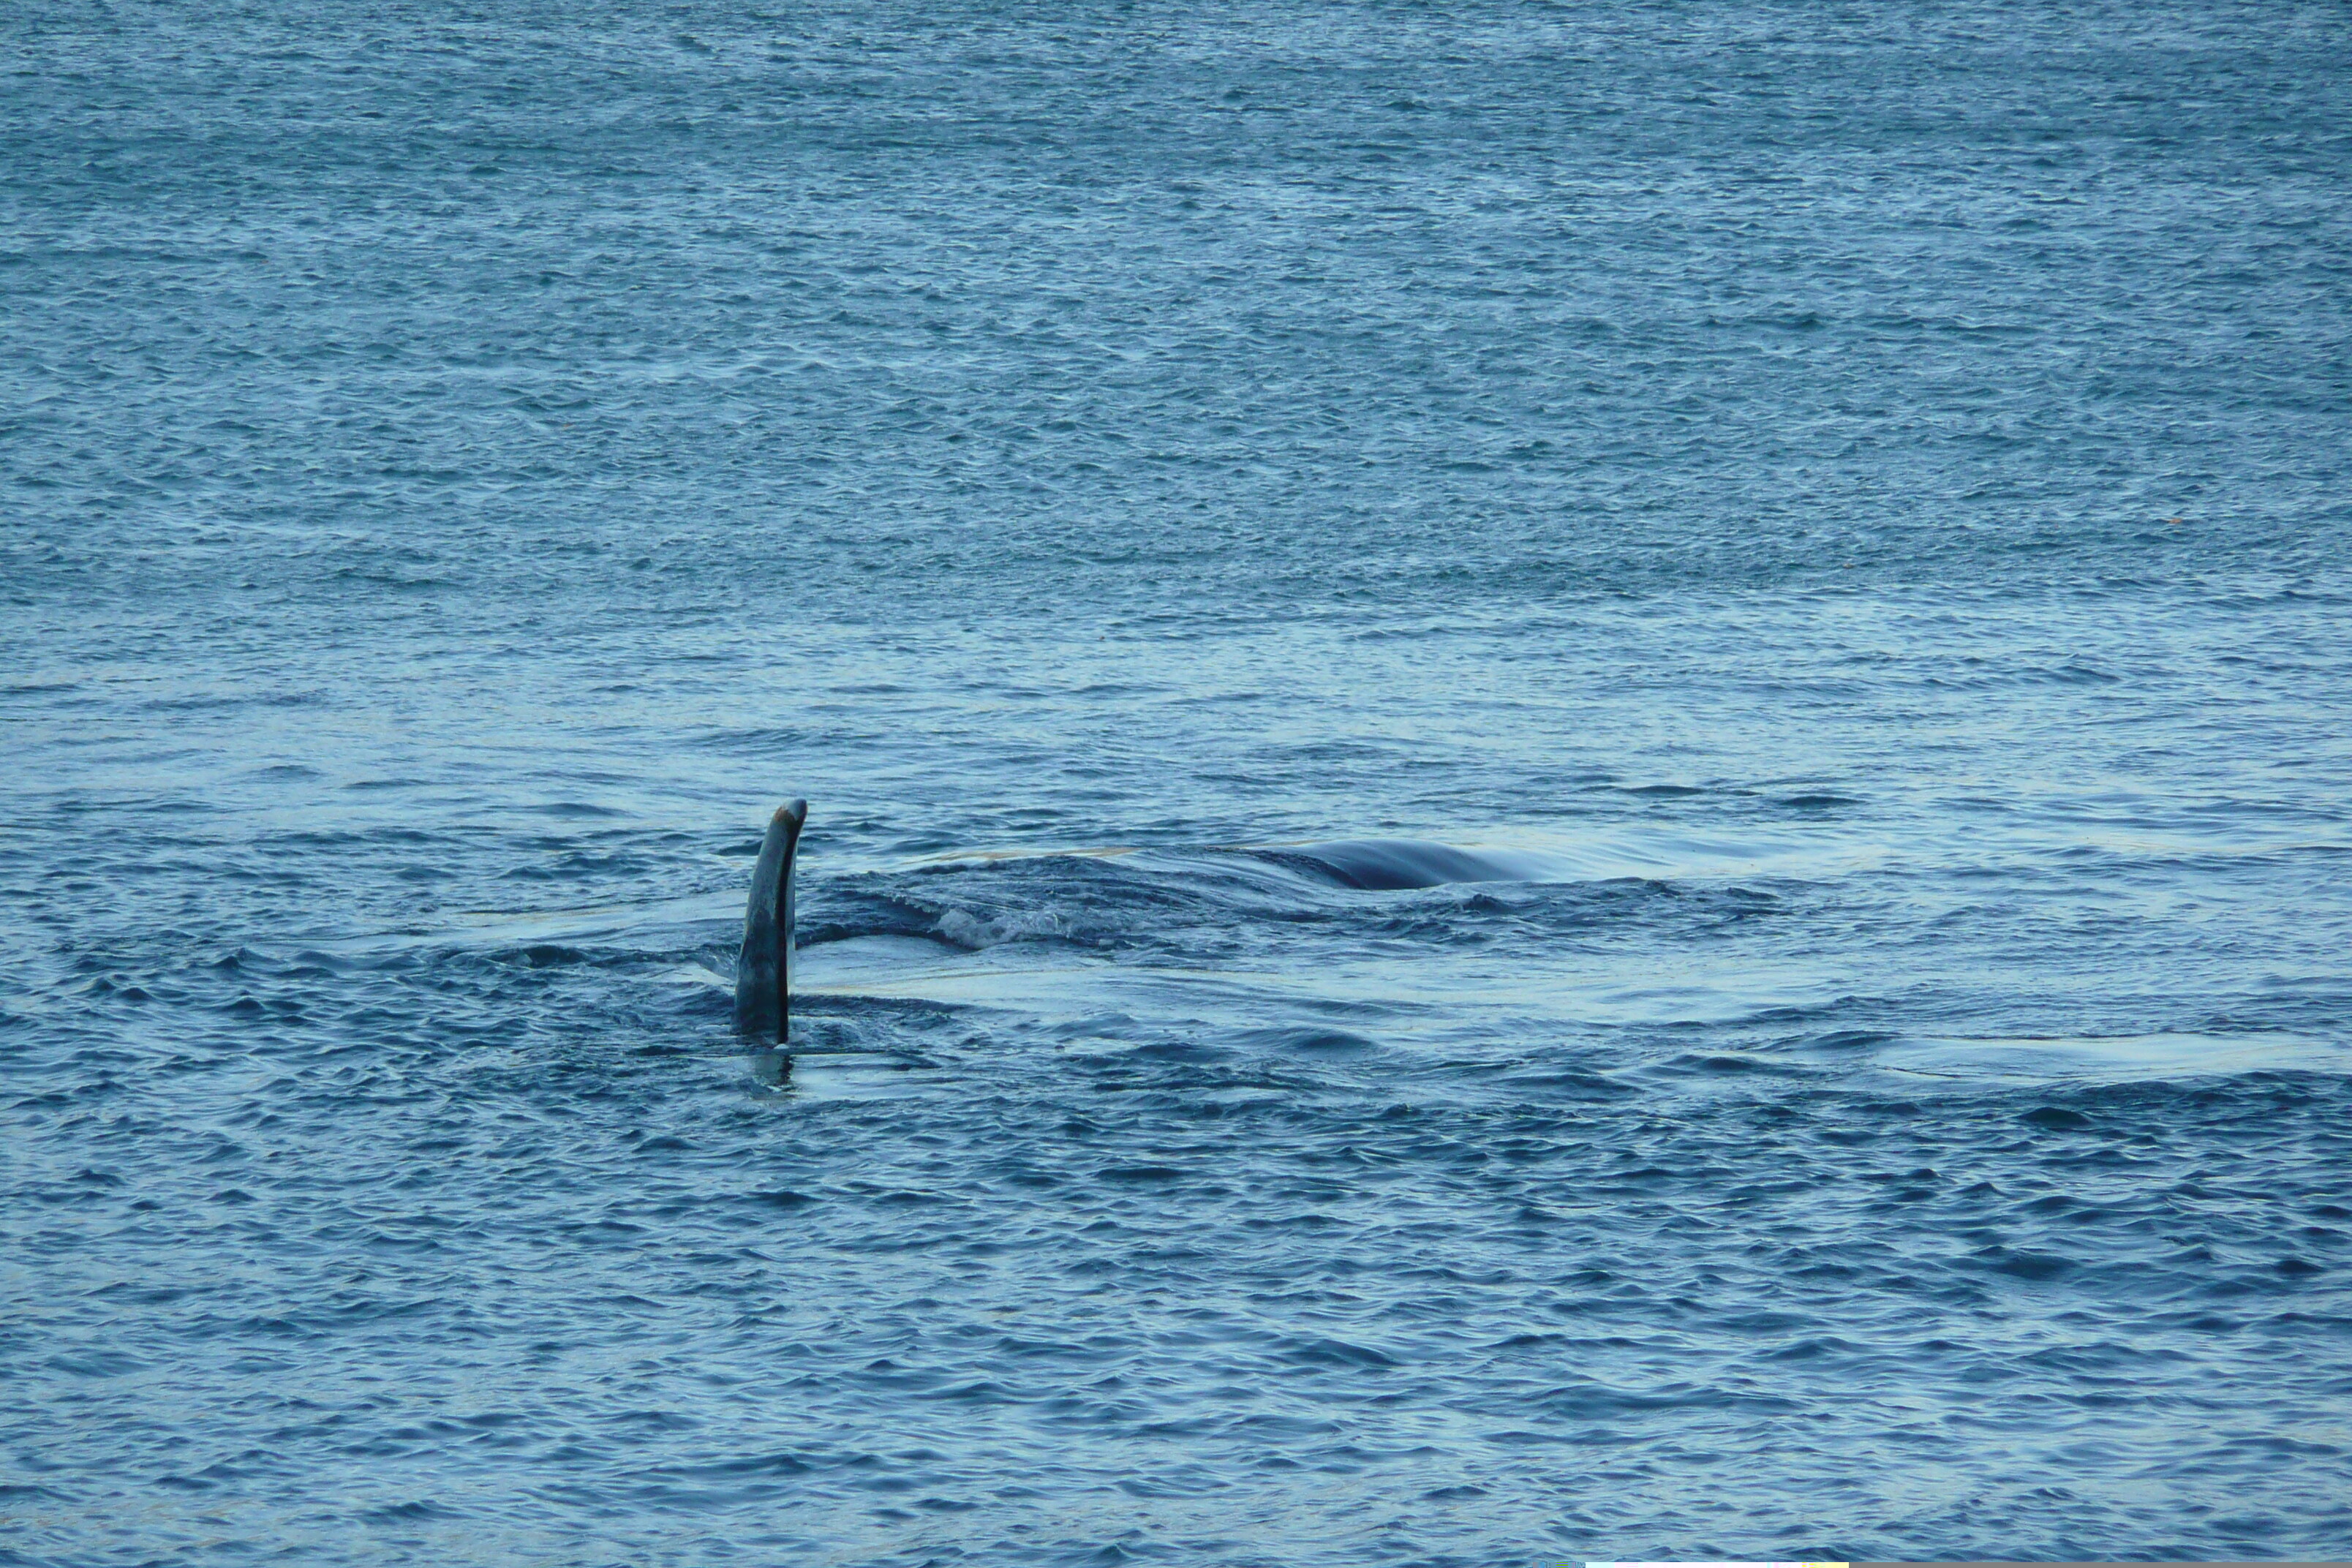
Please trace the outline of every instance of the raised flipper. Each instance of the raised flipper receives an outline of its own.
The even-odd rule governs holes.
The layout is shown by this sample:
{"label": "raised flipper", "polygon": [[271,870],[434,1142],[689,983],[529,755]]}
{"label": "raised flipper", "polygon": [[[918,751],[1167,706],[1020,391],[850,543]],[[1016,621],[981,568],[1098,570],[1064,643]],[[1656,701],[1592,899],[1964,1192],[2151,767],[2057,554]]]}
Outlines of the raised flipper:
{"label": "raised flipper", "polygon": [[737,1031],[779,1046],[787,1043],[793,949],[793,868],[797,841],[806,816],[806,801],[794,799],[777,808],[769,825],[752,876],[743,942],[738,965],[734,1019]]}

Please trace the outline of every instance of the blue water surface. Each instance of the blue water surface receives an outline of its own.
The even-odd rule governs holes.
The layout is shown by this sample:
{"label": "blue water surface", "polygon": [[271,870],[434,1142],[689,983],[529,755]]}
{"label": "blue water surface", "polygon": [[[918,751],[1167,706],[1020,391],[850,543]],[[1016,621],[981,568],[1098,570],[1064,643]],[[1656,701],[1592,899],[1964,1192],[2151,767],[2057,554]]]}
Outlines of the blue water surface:
{"label": "blue water surface", "polygon": [[[42,0],[0,18],[0,1563],[1473,1566],[1575,1559],[2352,1557],[2352,40],[2340,5],[2275,3],[1365,4],[820,0],[788,5]],[[733,944],[761,823],[787,795],[810,798],[793,1068],[730,1036]]]}

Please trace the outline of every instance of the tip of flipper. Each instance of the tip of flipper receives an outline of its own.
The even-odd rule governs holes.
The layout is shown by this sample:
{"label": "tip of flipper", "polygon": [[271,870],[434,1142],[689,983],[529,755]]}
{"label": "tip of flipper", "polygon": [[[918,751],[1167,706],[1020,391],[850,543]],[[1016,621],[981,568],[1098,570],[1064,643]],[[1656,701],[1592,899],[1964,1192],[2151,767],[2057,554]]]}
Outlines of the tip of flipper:
{"label": "tip of flipper", "polygon": [[775,810],[752,871],[746,912],[743,942],[737,965],[735,1023],[736,1030],[782,1046],[789,1039],[789,1018],[793,952],[793,868],[797,840],[806,816],[806,801],[795,797]]}

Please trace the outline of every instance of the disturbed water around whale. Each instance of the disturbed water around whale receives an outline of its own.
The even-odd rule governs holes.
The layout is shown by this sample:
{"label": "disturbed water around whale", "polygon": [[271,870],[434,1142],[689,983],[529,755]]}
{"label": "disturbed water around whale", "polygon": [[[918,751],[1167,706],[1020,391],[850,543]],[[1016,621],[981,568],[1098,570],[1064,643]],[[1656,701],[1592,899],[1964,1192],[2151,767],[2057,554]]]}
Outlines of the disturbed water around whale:
{"label": "disturbed water around whale", "polygon": [[[0,982],[0,1558],[78,1564],[287,1556],[312,1562],[1400,1564],[1671,1557],[2345,1557],[2352,976],[2344,157],[2337,32],[2187,7],[1414,9],[823,7],[785,15],[515,5],[55,12],[12,23],[0,535],[5,975]],[[793,1072],[731,1034],[732,960],[762,822],[804,794]]]}

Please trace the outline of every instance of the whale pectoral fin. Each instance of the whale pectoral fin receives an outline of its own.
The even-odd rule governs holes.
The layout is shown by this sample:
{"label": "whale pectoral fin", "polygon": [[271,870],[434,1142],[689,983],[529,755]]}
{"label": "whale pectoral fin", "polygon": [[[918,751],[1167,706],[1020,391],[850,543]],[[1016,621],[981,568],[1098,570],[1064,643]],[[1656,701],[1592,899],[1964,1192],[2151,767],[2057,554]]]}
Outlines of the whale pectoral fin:
{"label": "whale pectoral fin", "polygon": [[782,1046],[788,1038],[793,944],[793,870],[797,841],[806,817],[806,801],[795,799],[779,807],[771,820],[753,871],[747,910],[744,939],[738,963],[734,1020],[738,1032]]}

